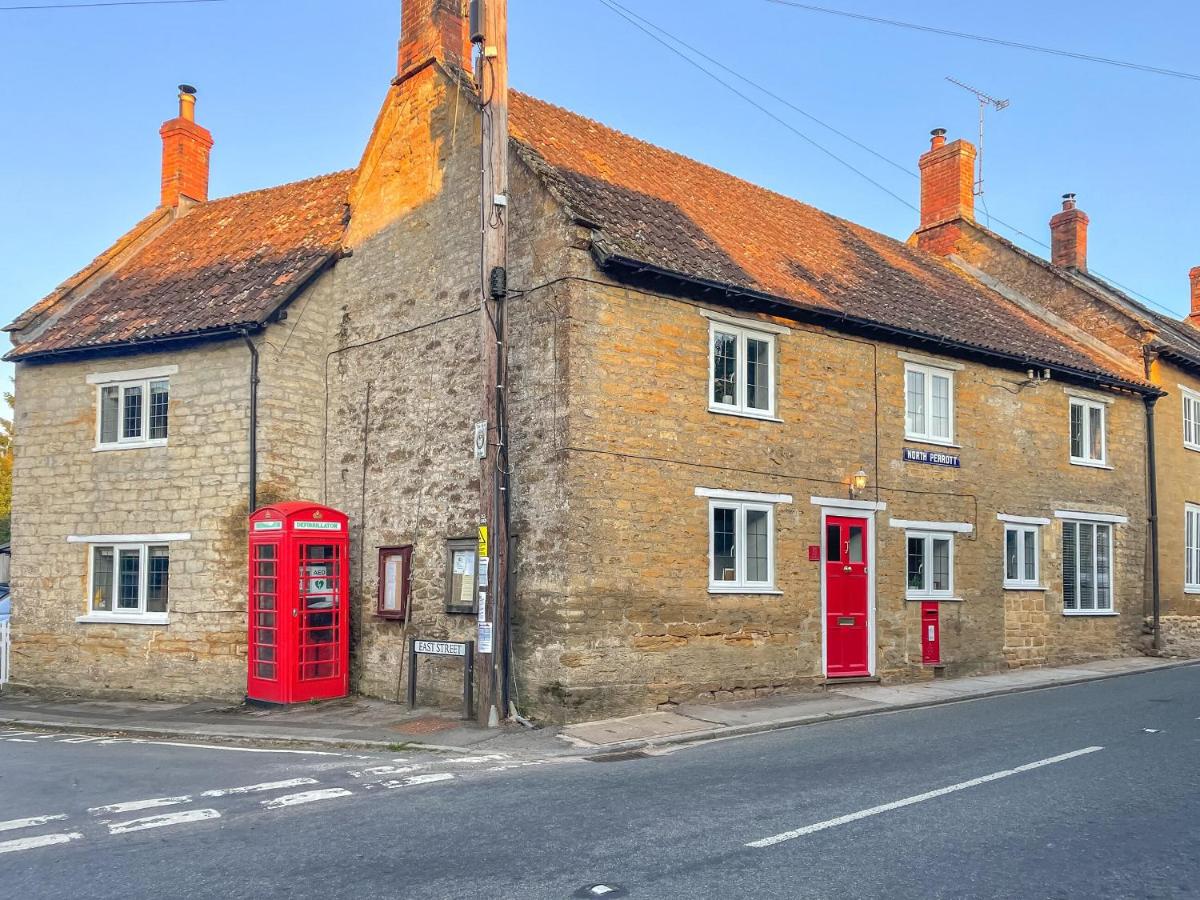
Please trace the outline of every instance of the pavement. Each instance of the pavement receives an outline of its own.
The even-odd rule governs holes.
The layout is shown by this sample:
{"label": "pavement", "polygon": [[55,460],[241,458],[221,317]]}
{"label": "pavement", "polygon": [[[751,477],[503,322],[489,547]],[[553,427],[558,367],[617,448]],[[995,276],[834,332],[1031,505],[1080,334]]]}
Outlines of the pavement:
{"label": "pavement", "polygon": [[263,745],[305,745],[385,751],[402,747],[465,754],[494,751],[525,759],[621,752],[739,736],[839,719],[1112,678],[1121,675],[1193,664],[1197,661],[1138,656],[1096,661],[1082,665],[1023,669],[988,675],[892,685],[850,683],[817,691],[711,704],[685,703],[672,710],[587,722],[564,727],[528,728],[510,723],[490,730],[438,709],[410,709],[399,704],[356,697],[284,707],[266,707],[217,701],[180,702],[94,699],[41,695],[9,687],[0,693],[0,725],[67,730],[82,734],[120,735]]}
{"label": "pavement", "polygon": [[1200,787],[1195,752],[1200,743],[1200,667],[1177,667],[1079,684],[842,719],[722,741],[665,745],[622,755],[570,756],[521,764],[494,754],[403,753],[207,745],[0,728],[0,895],[34,900],[187,896],[196,900],[276,897],[369,900],[373,898],[560,900],[575,897],[684,898],[701,897],[926,900],[969,898],[1186,898],[1200,896]]}

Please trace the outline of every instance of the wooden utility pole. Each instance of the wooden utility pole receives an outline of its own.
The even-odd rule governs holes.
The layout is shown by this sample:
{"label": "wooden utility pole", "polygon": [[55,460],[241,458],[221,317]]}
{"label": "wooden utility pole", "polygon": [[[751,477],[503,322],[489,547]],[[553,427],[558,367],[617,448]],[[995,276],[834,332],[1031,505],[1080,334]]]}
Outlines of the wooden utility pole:
{"label": "wooden utility pole", "polygon": [[507,345],[506,311],[509,162],[507,27],[507,0],[479,0],[483,8],[482,22],[483,40],[479,63],[482,124],[482,192],[481,196],[482,252],[481,278],[482,284],[481,348],[484,420],[487,424],[487,449],[481,463],[480,510],[487,527],[488,583],[484,610],[493,634],[491,653],[478,653],[476,670],[481,674],[477,718],[492,727],[507,716],[508,626],[508,505],[508,433],[506,407]]}

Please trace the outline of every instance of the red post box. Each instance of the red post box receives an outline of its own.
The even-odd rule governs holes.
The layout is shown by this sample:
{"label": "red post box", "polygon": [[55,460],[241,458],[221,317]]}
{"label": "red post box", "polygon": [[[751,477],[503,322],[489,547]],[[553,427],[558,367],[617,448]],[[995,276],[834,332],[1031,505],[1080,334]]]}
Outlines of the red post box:
{"label": "red post box", "polygon": [[335,509],[305,502],[290,502],[265,506],[249,518],[249,626],[247,696],[250,700],[284,704],[347,696],[348,690],[349,637],[348,606],[349,549],[347,516]]}
{"label": "red post box", "polygon": [[939,604],[935,602],[922,602],[921,607],[921,626],[922,660],[924,665],[937,665],[941,663],[940,643]]}

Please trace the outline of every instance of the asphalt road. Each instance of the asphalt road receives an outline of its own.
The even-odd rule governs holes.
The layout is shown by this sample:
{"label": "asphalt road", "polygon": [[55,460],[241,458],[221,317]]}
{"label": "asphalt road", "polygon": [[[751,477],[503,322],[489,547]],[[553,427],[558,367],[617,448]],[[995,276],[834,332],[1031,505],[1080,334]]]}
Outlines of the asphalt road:
{"label": "asphalt road", "polygon": [[589,896],[652,898],[993,898],[1200,897],[1200,666],[991,699],[835,722],[695,747],[651,758],[526,764],[509,759],[291,754],[0,733],[0,898],[384,898],[566,898],[599,883],[612,889]]}

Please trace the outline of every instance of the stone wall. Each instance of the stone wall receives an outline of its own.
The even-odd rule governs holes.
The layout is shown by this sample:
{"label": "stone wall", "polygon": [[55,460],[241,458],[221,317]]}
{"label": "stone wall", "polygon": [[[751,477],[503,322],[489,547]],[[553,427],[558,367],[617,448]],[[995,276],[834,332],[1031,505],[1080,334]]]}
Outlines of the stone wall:
{"label": "stone wall", "polygon": [[[969,523],[975,531],[955,536],[955,602],[941,603],[942,655],[948,671],[963,674],[1040,661],[1064,661],[1119,654],[1133,647],[1143,602],[1142,556],[1145,542],[1144,421],[1140,399],[1107,394],[1112,470],[1069,465],[1068,397],[1059,381],[1028,387],[1023,373],[955,360],[958,470],[901,461],[904,438],[903,360],[897,347],[799,325],[778,338],[778,423],[717,414],[706,408],[709,326],[699,304],[619,287],[590,287],[573,304],[569,339],[572,347],[571,422],[568,447],[569,595],[552,610],[538,657],[524,661],[527,698],[543,716],[568,720],[629,711],[699,697],[749,696],[815,684],[823,680],[819,564],[808,560],[808,547],[820,543],[820,512],[810,497],[846,498],[849,476],[862,465],[871,477],[864,499],[886,502],[876,521],[876,669],[885,679],[922,677],[918,603],[905,601],[905,535],[890,519]],[[776,595],[708,593],[708,506],[697,487],[793,495],[793,502],[776,506]],[[1115,532],[1117,607],[1123,616],[1084,618],[1061,615],[1060,528],[1056,508],[1108,512],[1130,516]],[[1046,517],[1040,559],[1045,590],[1018,596],[1002,589],[1004,529],[996,514]],[[1033,619],[1039,601],[1048,613]]]}

